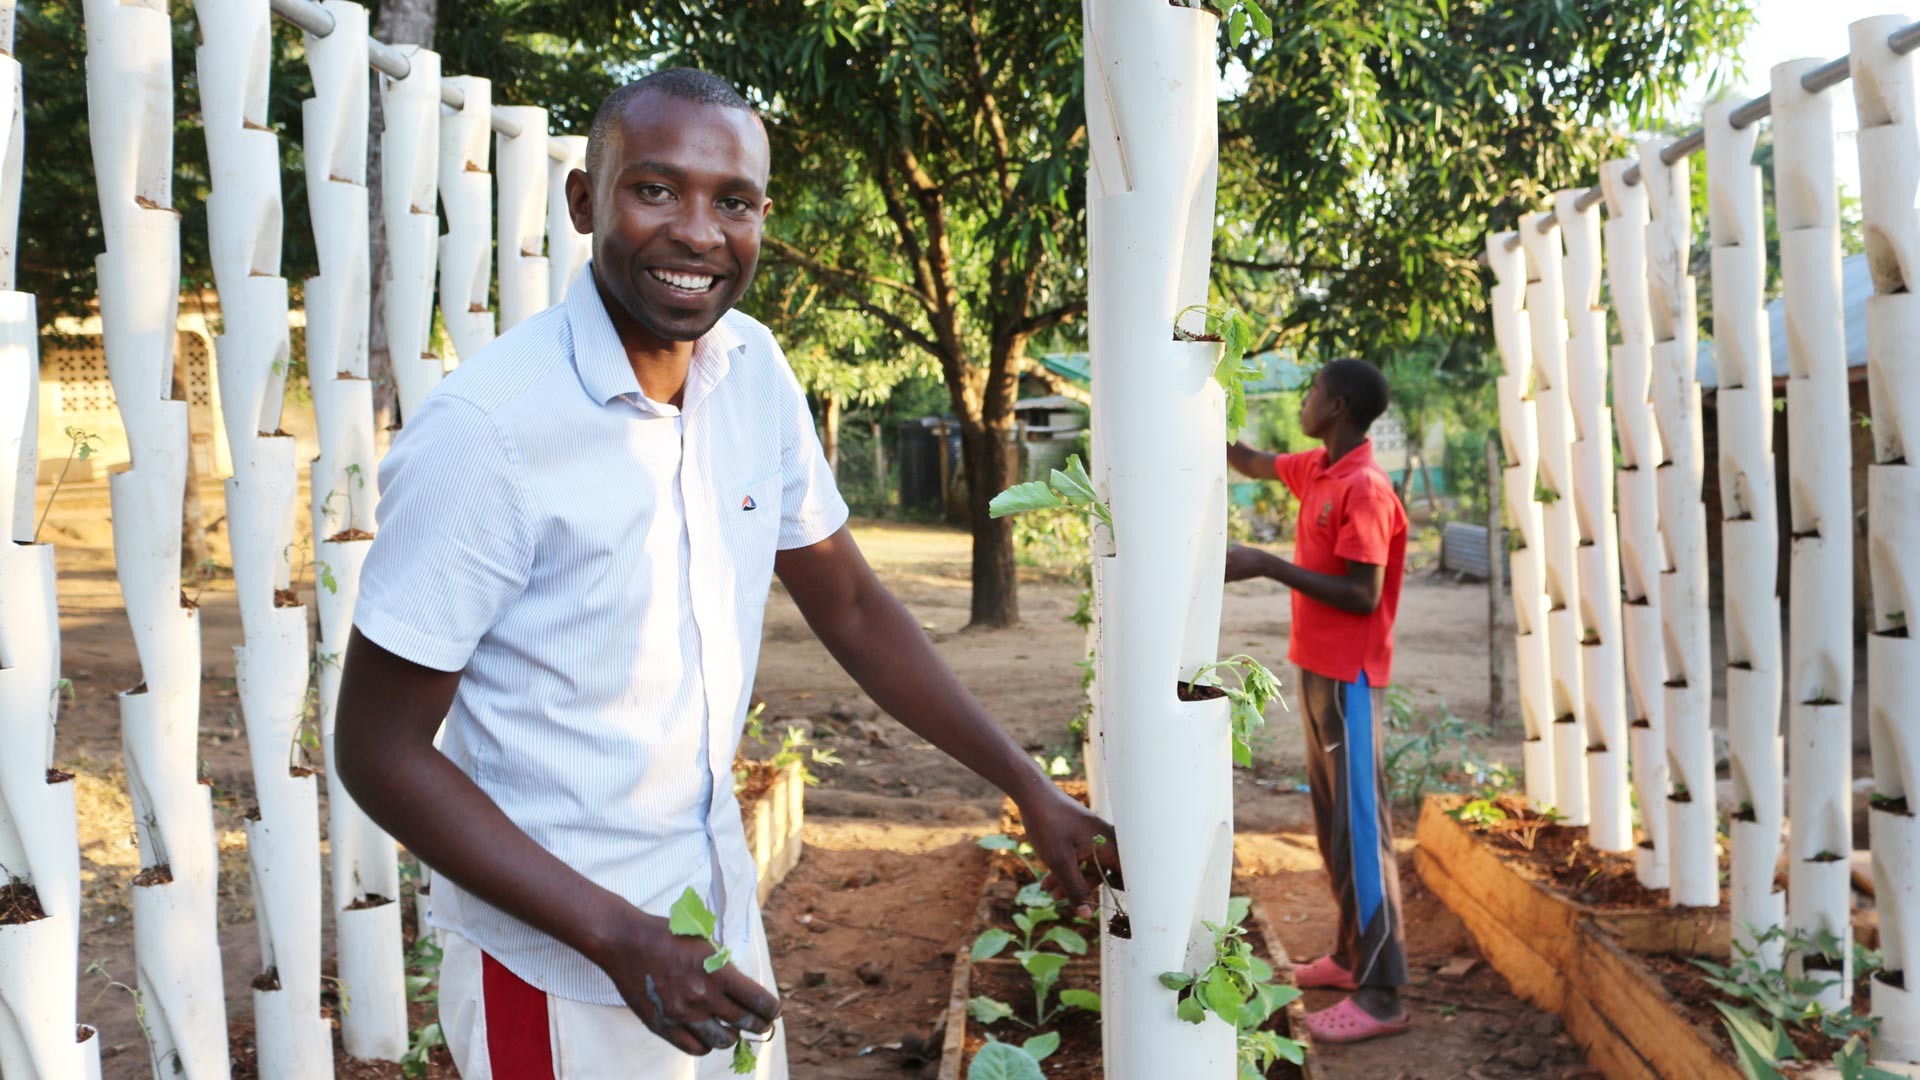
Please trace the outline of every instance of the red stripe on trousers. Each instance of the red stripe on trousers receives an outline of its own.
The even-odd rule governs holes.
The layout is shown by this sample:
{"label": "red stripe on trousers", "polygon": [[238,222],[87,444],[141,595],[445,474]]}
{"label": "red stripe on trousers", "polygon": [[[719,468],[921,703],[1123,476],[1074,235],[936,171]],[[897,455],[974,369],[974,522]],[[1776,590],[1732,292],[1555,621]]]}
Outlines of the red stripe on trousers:
{"label": "red stripe on trousers", "polygon": [[516,976],[489,955],[483,953],[483,1005],[488,1057],[493,1080],[554,1080],[549,1022],[546,994]]}

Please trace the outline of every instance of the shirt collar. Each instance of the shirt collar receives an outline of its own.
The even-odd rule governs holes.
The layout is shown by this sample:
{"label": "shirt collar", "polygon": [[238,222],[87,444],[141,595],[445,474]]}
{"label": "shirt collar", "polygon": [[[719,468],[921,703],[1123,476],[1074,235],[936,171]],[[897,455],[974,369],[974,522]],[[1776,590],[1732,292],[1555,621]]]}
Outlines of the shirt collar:
{"label": "shirt collar", "polygon": [[641,389],[595,283],[591,261],[581,268],[564,299],[573,342],[573,358],[582,386],[602,406],[622,397],[646,412],[667,415],[690,412],[729,372],[732,354],[746,344],[724,317],[696,342],[680,410],[648,398]]}
{"label": "shirt collar", "polygon": [[1371,439],[1367,438],[1338,459],[1330,462],[1325,461],[1330,455],[1323,446],[1323,470],[1328,476],[1343,475],[1374,467],[1374,457]]}

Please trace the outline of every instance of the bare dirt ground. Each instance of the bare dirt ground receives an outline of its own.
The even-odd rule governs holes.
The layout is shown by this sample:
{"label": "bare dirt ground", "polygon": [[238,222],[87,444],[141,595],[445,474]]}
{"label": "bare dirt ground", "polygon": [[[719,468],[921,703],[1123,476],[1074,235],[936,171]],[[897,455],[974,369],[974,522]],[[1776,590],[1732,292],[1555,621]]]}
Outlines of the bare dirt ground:
{"label": "bare dirt ground", "polygon": [[[772,736],[797,722],[846,760],[808,794],[805,855],[765,913],[786,1010],[795,1077],[835,1080],[930,1075],[950,973],[986,864],[974,841],[995,826],[998,799],[989,787],[877,712],[814,640],[790,602],[775,589],[757,687]],[[76,691],[59,727],[58,764],[77,774],[85,897],[80,1018],[101,1028],[108,1078],[149,1076],[132,995],[109,981],[134,981],[127,884],[139,867],[120,751],[117,693],[141,681],[112,569],[106,486],[94,483],[62,492],[44,537],[58,545],[64,668]],[[1068,623],[1075,587],[1034,572],[1022,582],[1022,628],[966,632],[968,548],[964,533],[938,528],[862,521],[855,531],[880,573],[917,615],[961,677],[1027,747],[1050,755],[1068,746],[1067,725],[1078,709],[1083,633]],[[1556,1020],[1522,1006],[1483,965],[1461,982],[1437,979],[1435,968],[1475,952],[1458,921],[1419,887],[1409,856],[1402,860],[1413,971],[1414,1034],[1371,1046],[1322,1051],[1322,1074],[1332,1080],[1465,1080],[1585,1074]],[[1261,737],[1258,768],[1235,773],[1241,871],[1298,960],[1320,955],[1332,942],[1334,909],[1311,834],[1298,723],[1281,713]],[[259,963],[240,820],[252,786],[232,676],[239,626],[230,579],[221,573],[202,588],[203,655],[202,754],[213,787],[222,860],[222,946],[231,1025],[250,1023],[249,983]],[[1487,639],[1485,586],[1453,584],[1432,573],[1431,544],[1410,570],[1401,609],[1396,677],[1423,706],[1443,699],[1461,716],[1480,722],[1487,715]],[[1284,590],[1268,582],[1230,588],[1222,633],[1222,653],[1248,651],[1283,673],[1288,614]],[[1511,721],[1487,752],[1501,760],[1515,757]],[[209,521],[222,512],[218,487],[206,487]],[[1403,851],[1414,819],[1401,821]],[[311,572],[298,586],[311,596]]]}

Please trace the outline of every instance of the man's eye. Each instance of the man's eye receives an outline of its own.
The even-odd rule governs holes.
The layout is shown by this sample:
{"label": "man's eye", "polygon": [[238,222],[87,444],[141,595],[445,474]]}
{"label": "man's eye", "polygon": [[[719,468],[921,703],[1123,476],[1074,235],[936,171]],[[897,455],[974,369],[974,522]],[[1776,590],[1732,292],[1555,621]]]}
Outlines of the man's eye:
{"label": "man's eye", "polygon": [[720,208],[728,214],[737,215],[744,215],[750,212],[752,208],[750,203],[743,199],[737,198],[727,198],[720,201]]}
{"label": "man's eye", "polygon": [[637,185],[635,189],[636,194],[644,200],[652,202],[666,201],[672,197],[672,192],[663,185],[649,183]]}

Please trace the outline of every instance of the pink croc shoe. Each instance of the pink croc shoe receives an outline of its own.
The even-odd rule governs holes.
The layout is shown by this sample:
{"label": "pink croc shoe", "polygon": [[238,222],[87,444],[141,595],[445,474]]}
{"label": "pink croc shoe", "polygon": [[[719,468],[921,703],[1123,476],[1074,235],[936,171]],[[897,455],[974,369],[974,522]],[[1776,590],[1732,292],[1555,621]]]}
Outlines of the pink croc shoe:
{"label": "pink croc shoe", "polygon": [[1328,955],[1296,967],[1294,971],[1296,985],[1302,989],[1331,989],[1349,991],[1357,989],[1351,973],[1337,962],[1332,956]]}
{"label": "pink croc shoe", "polygon": [[1304,1024],[1315,1041],[1325,1045],[1349,1044],[1405,1033],[1411,1026],[1411,1017],[1403,1011],[1398,1018],[1383,1021],[1375,1018],[1349,998],[1330,1008],[1306,1014]]}

